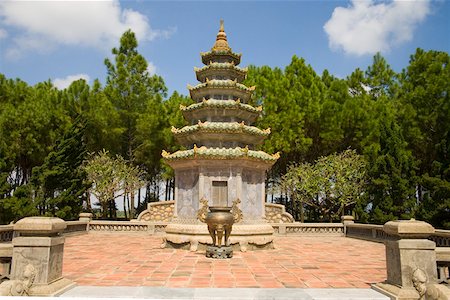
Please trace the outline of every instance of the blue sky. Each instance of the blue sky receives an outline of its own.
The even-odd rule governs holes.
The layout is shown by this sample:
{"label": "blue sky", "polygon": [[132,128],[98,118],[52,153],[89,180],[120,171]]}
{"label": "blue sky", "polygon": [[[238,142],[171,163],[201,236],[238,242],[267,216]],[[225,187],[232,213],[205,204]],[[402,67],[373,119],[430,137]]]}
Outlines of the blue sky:
{"label": "blue sky", "polygon": [[373,55],[379,50],[395,71],[400,71],[408,65],[409,57],[418,48],[450,52],[450,1],[243,1],[140,1],[67,2],[49,1],[20,2],[0,1],[0,72],[11,78],[19,78],[31,84],[51,79],[58,87],[63,88],[76,78],[86,78],[91,84],[95,77],[105,82],[106,70],[103,62],[106,57],[110,57],[111,47],[118,46],[120,35],[130,27],[139,37],[139,50],[151,64],[149,70],[163,76],[170,93],[175,90],[188,95],[186,84],[196,84],[193,66],[201,67],[200,52],[209,50],[213,44],[219,27],[219,20],[224,18],[229,43],[233,50],[242,54],[242,67],[250,64],[284,68],[289,64],[293,55],[303,57],[320,75],[325,68],[338,77],[345,77],[358,67],[364,70],[371,64]]}

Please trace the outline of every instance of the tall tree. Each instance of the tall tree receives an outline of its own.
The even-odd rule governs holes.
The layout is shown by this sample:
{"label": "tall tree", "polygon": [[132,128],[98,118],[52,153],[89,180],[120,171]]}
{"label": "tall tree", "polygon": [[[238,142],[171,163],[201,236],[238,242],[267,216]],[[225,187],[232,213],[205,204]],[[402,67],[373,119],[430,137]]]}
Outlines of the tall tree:
{"label": "tall tree", "polygon": [[400,79],[401,87],[398,98],[398,105],[400,113],[402,126],[406,137],[414,154],[418,161],[419,172],[420,176],[417,191],[420,204],[419,215],[436,226],[450,228],[450,169],[450,78],[449,53],[437,51],[425,51],[421,49],[417,49],[416,53],[411,56],[409,65],[403,72]]}
{"label": "tall tree", "polygon": [[111,49],[114,56],[114,63],[108,59],[104,59],[108,74],[105,93],[119,113],[120,125],[123,131],[121,138],[121,145],[117,152],[123,156],[127,160],[134,161],[137,148],[142,144],[142,140],[137,139],[137,123],[143,114],[154,114],[157,120],[162,117],[159,109],[162,99],[166,92],[166,88],[161,77],[155,75],[151,76],[148,71],[148,64],[145,58],[137,51],[138,43],[134,33],[130,29],[122,35],[120,42],[120,47]]}
{"label": "tall tree", "polygon": [[89,187],[87,180],[87,175],[82,166],[87,154],[84,138],[85,128],[85,124],[79,116],[74,122],[70,129],[56,145],[53,150],[47,156],[42,165],[33,168],[31,182],[36,192],[36,197],[35,201],[40,209],[40,213],[45,215],[56,216],[65,219],[77,219],[86,198],[86,192]]}
{"label": "tall tree", "polygon": [[140,165],[147,175],[147,189],[150,189],[152,184],[157,184],[157,178],[161,170],[159,155],[163,149],[164,139],[162,132],[164,123],[164,117],[162,103],[167,91],[163,79],[159,76],[149,74],[147,60],[137,51],[138,43],[134,33],[129,30],[122,35],[119,48],[113,48],[114,63],[108,59],[104,59],[108,73],[105,94],[112,103],[119,115],[119,127],[122,131],[119,147],[114,152],[121,155],[133,164]]}

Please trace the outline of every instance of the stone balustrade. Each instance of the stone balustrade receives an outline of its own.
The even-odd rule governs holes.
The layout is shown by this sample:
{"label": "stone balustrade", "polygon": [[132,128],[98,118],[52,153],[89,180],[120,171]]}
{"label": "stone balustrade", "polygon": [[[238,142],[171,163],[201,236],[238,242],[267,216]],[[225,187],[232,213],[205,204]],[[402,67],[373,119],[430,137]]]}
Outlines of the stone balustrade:
{"label": "stone balustrade", "polygon": [[148,203],[147,209],[140,213],[137,219],[138,221],[157,222],[167,222],[171,221],[174,214],[175,201],[161,201],[155,202]]}
{"label": "stone balustrade", "polygon": [[88,231],[88,226],[89,222],[85,221],[66,221],[66,224],[67,226],[63,233],[66,235],[80,234],[87,233]]}
{"label": "stone balustrade", "polygon": [[[353,224],[349,224],[345,227],[347,228],[346,236],[349,237],[367,240],[375,242],[383,242],[387,240],[395,239],[395,237],[387,233],[383,229],[383,225],[365,224],[359,224],[355,223]],[[429,235],[428,239],[435,242],[437,247],[450,247],[450,230],[435,230],[435,232]]]}
{"label": "stone balustrade", "polygon": [[435,242],[437,247],[450,247],[450,230],[435,230],[434,234],[433,234],[428,238],[431,240]]}
{"label": "stone balustrade", "polygon": [[265,218],[268,223],[294,223],[295,221],[291,214],[287,213],[284,205],[271,203],[265,203]]}
{"label": "stone balustrade", "polygon": [[0,243],[9,242],[11,242],[13,238],[14,234],[14,226],[12,225],[3,225],[1,226],[0,227]]}
{"label": "stone balustrade", "polygon": [[126,233],[132,233],[159,234],[163,234],[164,230],[168,223],[164,222],[153,223],[140,221],[101,221],[98,220],[89,222],[88,229],[89,232],[103,232]]}
{"label": "stone balustrade", "polygon": [[290,235],[313,236],[324,236],[322,235],[331,236],[344,236],[344,225],[341,223],[288,223],[286,224],[270,224],[273,226],[275,235]]}
{"label": "stone balustrade", "polygon": [[61,235],[68,225],[60,218],[36,217],[27,217],[14,224],[14,232],[17,234],[13,237],[12,244],[12,255],[10,279],[5,281],[0,284],[0,296],[54,296],[58,295],[67,289],[73,287],[74,283],[62,276],[63,256],[65,237]]}
{"label": "stone balustrade", "polygon": [[450,300],[450,290],[446,285],[438,284],[437,277],[436,244],[427,238],[436,231],[431,225],[425,222],[412,219],[410,220],[390,221],[383,225],[383,231],[391,238],[384,240],[386,251],[387,280],[373,285],[372,288],[388,296],[392,299],[403,300]]}

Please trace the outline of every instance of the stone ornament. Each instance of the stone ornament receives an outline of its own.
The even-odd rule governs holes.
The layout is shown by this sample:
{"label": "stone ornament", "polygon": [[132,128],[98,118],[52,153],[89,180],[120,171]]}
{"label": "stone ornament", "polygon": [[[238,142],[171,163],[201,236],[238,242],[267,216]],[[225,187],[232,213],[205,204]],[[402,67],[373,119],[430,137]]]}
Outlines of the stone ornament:
{"label": "stone ornament", "polygon": [[22,279],[18,280],[7,280],[0,284],[0,296],[29,296],[30,289],[32,286],[36,277],[36,271],[32,264],[28,264],[24,269],[23,276],[22,274]]}
{"label": "stone ornament", "polygon": [[430,284],[427,277],[426,273],[421,269],[416,269],[412,275],[412,282],[414,287],[420,296],[419,300],[446,300],[450,299],[450,289],[449,289],[443,285],[435,284]]}
{"label": "stone ornament", "polygon": [[208,211],[209,206],[208,205],[208,200],[203,197],[203,198],[200,199],[200,208],[197,212],[197,217],[201,222],[205,223],[206,218]]}
{"label": "stone ornament", "polygon": [[243,217],[242,211],[241,210],[238,206],[241,202],[242,201],[238,198],[234,200],[232,205],[231,212],[233,216],[234,219],[234,223],[238,223],[242,221]]}

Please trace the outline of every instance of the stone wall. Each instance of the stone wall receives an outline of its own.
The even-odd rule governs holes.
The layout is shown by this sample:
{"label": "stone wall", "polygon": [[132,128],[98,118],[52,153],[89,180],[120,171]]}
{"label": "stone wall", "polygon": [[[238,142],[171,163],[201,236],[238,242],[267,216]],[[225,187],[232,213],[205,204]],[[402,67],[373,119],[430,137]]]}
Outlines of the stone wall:
{"label": "stone wall", "polygon": [[161,201],[157,202],[148,203],[147,209],[138,215],[137,221],[158,222],[170,222],[174,214],[174,209],[175,201]]}
{"label": "stone wall", "polygon": [[[140,214],[137,219],[138,221],[157,222],[167,222],[171,221],[174,213],[174,201],[161,201],[149,203],[147,209]],[[293,223],[295,222],[294,218],[290,214],[286,212],[284,205],[278,204],[269,203],[265,203],[265,210],[266,220],[270,223]]]}
{"label": "stone wall", "polygon": [[294,223],[295,221],[291,214],[287,213],[285,210],[285,206],[280,204],[266,203],[265,204],[265,211],[266,219],[268,223]]}

